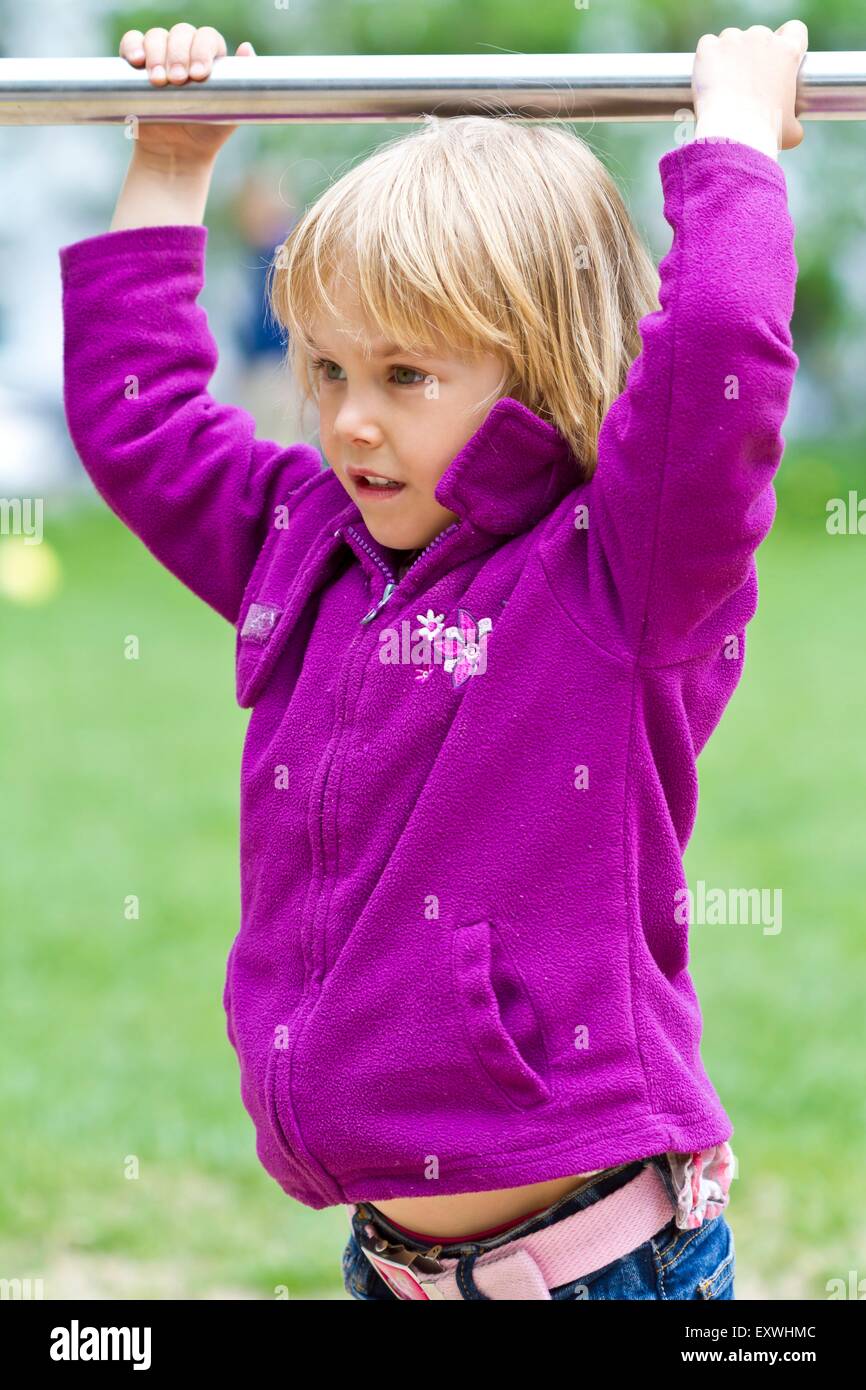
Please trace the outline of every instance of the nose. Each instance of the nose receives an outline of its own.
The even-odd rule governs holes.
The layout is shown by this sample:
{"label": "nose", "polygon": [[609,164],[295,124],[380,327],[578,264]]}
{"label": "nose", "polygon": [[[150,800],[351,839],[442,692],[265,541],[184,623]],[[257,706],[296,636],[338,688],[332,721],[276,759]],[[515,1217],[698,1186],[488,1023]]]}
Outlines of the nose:
{"label": "nose", "polygon": [[378,447],[382,441],[382,432],[372,407],[357,396],[349,398],[348,393],[341,403],[333,422],[334,431],[344,443],[365,447]]}

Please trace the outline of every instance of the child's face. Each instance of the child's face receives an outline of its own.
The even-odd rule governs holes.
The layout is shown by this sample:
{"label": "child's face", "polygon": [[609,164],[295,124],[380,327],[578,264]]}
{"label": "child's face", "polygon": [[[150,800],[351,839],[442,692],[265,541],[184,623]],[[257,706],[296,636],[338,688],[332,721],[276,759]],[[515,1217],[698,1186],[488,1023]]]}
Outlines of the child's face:
{"label": "child's face", "polygon": [[[324,456],[359,509],[372,536],[385,547],[408,551],[425,546],[456,517],[434,498],[434,488],[457,453],[483,421],[497,398],[504,374],[503,359],[490,354],[471,359],[451,355],[446,344],[437,344],[435,354],[386,350],[390,346],[355,317],[357,302],[337,300],[344,321],[321,315],[313,325],[314,359],[325,363],[315,372],[319,387],[320,442]],[[371,472],[403,484],[399,490],[384,488],[375,490],[354,472]],[[368,358],[361,349],[361,339],[370,343],[374,351]]]}

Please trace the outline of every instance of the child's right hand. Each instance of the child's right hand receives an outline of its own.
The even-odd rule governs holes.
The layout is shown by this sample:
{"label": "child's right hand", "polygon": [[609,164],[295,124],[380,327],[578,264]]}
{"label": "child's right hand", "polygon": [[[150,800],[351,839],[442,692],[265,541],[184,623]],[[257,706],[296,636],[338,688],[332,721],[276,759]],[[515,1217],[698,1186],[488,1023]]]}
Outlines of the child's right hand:
{"label": "child's right hand", "polygon": [[[136,68],[146,67],[148,76],[153,86],[181,85],[189,79],[198,82],[205,81],[212,70],[214,60],[227,55],[226,39],[211,26],[196,28],[190,23],[177,23],[171,29],[151,28],[146,33],[136,30],[126,31],[121,40],[118,53]],[[179,159],[185,163],[209,164],[236,128],[236,124],[212,123],[149,122],[141,119],[138,126],[137,148],[150,158],[174,163]],[[255,56],[252,44],[245,41],[238,46],[236,57]]]}

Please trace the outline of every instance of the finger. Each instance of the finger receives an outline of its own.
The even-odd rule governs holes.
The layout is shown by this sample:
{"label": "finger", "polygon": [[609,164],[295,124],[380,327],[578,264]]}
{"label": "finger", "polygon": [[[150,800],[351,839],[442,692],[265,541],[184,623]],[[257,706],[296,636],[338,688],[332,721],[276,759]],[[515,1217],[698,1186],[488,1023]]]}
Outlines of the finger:
{"label": "finger", "polygon": [[790,45],[795,52],[803,54],[808,47],[808,31],[806,25],[801,20],[790,20],[779,27],[775,32],[780,37],[784,39],[786,43]]}
{"label": "finger", "polygon": [[248,41],[243,41],[238,47],[236,51],[236,56],[240,56],[244,57],[249,56],[256,56],[252,43]]}
{"label": "finger", "polygon": [[144,63],[145,59],[144,36],[141,30],[129,30],[123,36],[120,42],[119,51],[120,56],[124,58],[132,64],[137,66]]}
{"label": "finger", "polygon": [[804,132],[802,124],[796,118],[792,117],[786,126],[785,137],[781,145],[782,149],[791,149],[797,147],[802,141],[804,137]]}
{"label": "finger", "polygon": [[190,50],[190,76],[200,81],[211,73],[214,58],[226,56],[227,50],[225,40],[220,32],[211,26],[202,26],[195,31]]}
{"label": "finger", "polygon": [[702,56],[704,56],[708,50],[719,43],[719,39],[717,35],[710,33],[705,33],[700,38],[696,46],[696,53]]}
{"label": "finger", "polygon": [[195,27],[189,23],[174,24],[168,34],[166,61],[167,74],[170,81],[185,82],[189,74],[189,59],[191,44],[195,34]]}
{"label": "finger", "polygon": [[164,28],[156,27],[148,30],[144,36],[144,41],[148,76],[155,81],[162,82],[166,81],[165,60],[166,46],[168,31]]}

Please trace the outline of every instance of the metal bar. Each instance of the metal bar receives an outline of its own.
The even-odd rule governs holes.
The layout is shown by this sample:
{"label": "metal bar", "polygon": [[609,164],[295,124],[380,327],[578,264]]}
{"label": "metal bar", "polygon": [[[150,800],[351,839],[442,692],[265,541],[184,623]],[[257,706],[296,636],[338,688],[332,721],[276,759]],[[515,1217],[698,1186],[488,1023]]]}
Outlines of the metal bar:
{"label": "metal bar", "polygon": [[[477,113],[565,121],[673,121],[692,109],[692,53],[606,54],[490,54],[472,55],[228,57],[217,60],[206,82],[154,88],[144,74],[120,58],[0,59],[0,125],[116,124],[130,120],[201,122],[418,122],[427,112],[447,116]],[[808,52],[800,70],[796,114],[802,119],[866,119],[866,52]]]}

